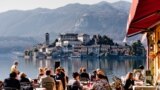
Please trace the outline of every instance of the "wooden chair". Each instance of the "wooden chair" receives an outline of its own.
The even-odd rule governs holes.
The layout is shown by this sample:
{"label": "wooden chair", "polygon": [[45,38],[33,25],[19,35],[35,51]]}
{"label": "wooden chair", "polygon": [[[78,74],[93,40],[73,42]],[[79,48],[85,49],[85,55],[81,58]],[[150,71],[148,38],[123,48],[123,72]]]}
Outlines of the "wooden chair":
{"label": "wooden chair", "polygon": [[33,90],[32,84],[29,82],[22,82],[20,83],[21,87],[21,90]]}

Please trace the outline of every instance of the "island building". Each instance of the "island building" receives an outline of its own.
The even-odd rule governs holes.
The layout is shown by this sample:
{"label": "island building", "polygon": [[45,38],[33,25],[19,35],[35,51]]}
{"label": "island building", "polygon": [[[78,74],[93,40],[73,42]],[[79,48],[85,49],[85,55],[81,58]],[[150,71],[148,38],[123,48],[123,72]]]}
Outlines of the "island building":
{"label": "island building", "polygon": [[58,42],[56,42],[56,46],[68,46],[69,45],[74,46],[78,46],[79,45],[88,43],[90,40],[90,36],[87,34],[82,34],[68,33],[63,33],[61,34],[60,34],[58,38]]}

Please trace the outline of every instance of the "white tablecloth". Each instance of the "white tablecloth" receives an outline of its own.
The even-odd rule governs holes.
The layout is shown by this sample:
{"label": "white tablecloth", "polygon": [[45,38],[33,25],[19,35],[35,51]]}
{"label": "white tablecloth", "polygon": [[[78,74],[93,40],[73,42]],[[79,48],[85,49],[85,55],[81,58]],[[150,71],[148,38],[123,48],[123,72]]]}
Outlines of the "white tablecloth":
{"label": "white tablecloth", "polygon": [[133,90],[157,90],[157,87],[155,86],[133,86]]}
{"label": "white tablecloth", "polygon": [[34,90],[47,90],[44,88],[37,88]]}

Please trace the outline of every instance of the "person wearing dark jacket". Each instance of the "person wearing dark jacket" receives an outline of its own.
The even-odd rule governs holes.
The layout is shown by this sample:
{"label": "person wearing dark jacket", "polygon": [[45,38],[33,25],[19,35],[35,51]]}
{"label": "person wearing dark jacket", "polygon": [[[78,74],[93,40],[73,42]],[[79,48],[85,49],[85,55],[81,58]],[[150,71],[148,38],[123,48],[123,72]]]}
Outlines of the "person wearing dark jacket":
{"label": "person wearing dark jacket", "polygon": [[96,76],[97,72],[95,71],[93,71],[93,75],[91,75],[91,81],[96,81]]}
{"label": "person wearing dark jacket", "polygon": [[27,76],[25,73],[21,73],[20,77],[20,81],[21,89],[24,90],[33,90],[33,87],[30,81],[26,76]]}
{"label": "person wearing dark jacket", "polygon": [[109,83],[108,77],[107,77],[102,69],[98,69],[96,72],[96,74],[99,74],[103,75],[102,78],[107,80]]}
{"label": "person wearing dark jacket", "polygon": [[129,73],[127,79],[126,80],[125,87],[124,85],[125,90],[133,90],[132,86],[134,85],[133,73]]}
{"label": "person wearing dark jacket", "polygon": [[10,73],[10,77],[4,80],[4,86],[5,90],[7,89],[5,88],[12,88],[12,90],[16,90],[16,89],[20,90],[20,84],[19,80],[16,79],[17,75],[15,72],[11,72],[13,73]]}
{"label": "person wearing dark jacket", "polygon": [[71,86],[71,90],[83,90],[83,86],[80,84],[79,78],[80,80],[80,76],[78,72],[74,72],[72,76],[73,76],[74,80]]}
{"label": "person wearing dark jacket", "polygon": [[23,83],[30,83],[29,79],[27,77],[26,79],[26,74],[25,73],[21,73],[20,78],[20,82]]}
{"label": "person wearing dark jacket", "polygon": [[83,68],[82,73],[80,75],[80,80],[83,81],[88,81],[89,79],[89,74],[87,73],[85,68]]}

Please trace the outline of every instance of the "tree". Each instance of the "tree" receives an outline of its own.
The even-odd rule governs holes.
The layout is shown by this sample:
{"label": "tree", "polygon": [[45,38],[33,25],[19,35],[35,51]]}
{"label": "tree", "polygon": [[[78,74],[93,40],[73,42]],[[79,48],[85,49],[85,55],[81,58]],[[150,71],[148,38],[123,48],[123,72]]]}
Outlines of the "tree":
{"label": "tree", "polygon": [[98,35],[97,38],[97,44],[102,44],[103,43],[103,39],[101,35]]}
{"label": "tree", "polygon": [[103,39],[102,44],[107,45],[114,45],[114,44],[113,40],[105,35],[104,35],[102,39],[102,41]]}
{"label": "tree", "polygon": [[133,55],[140,56],[144,54],[145,49],[143,45],[139,39],[136,43],[135,41],[132,45],[131,44],[132,50]]}
{"label": "tree", "polygon": [[95,39],[93,38],[85,45],[91,45],[95,44]]}
{"label": "tree", "polygon": [[54,39],[56,40],[51,44],[54,46],[56,46],[56,42],[58,42],[58,39]]}
{"label": "tree", "polygon": [[[98,34],[99,35],[93,35],[92,39],[87,43],[87,45],[91,45],[95,44],[102,45],[114,45],[114,43],[112,39],[106,36],[107,35],[102,36]],[[117,43],[117,45],[118,45],[118,44]]]}

